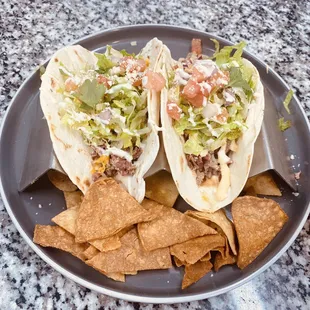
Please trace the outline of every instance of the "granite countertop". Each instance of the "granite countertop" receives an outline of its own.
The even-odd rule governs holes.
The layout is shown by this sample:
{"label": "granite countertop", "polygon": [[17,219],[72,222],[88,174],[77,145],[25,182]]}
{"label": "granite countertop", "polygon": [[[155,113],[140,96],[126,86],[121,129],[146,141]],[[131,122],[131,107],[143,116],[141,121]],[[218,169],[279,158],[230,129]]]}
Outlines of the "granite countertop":
{"label": "granite countertop", "polygon": [[[100,30],[122,25],[141,23],[163,23],[191,27],[196,29],[210,32],[236,42],[244,38],[248,43],[248,50],[256,55],[277,71],[295,91],[308,115],[310,107],[310,73],[309,69],[310,57],[310,2],[302,0],[291,1],[243,0],[181,1],[145,0],[77,1],[73,0],[61,1],[44,1],[9,0],[0,2],[0,107],[1,119],[11,99],[25,78],[41,63],[50,56],[59,48],[83,36]],[[155,306],[131,303],[111,298],[82,287],[67,279],[47,265],[26,243],[17,231],[0,201],[0,309],[7,309],[132,309],[231,309],[310,309],[310,233],[309,220],[292,246],[277,262],[261,275],[243,286],[223,295],[202,301],[183,304]]]}

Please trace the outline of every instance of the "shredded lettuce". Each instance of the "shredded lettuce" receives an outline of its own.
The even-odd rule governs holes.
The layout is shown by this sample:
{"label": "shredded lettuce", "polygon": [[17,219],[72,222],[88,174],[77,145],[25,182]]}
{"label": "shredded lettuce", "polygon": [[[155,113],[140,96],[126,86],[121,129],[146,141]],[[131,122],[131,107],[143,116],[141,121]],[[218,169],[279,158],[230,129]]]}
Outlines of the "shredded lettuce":
{"label": "shredded lettuce", "polygon": [[283,104],[285,108],[289,115],[290,114],[291,114],[289,107],[289,105],[291,101],[294,94],[293,90],[291,89],[290,89],[283,103]]}
{"label": "shredded lettuce", "polygon": [[203,145],[201,145],[198,133],[194,133],[190,135],[187,141],[185,143],[183,147],[185,154],[191,154],[196,155],[198,156],[204,149]]}
{"label": "shredded lettuce", "polygon": [[215,53],[214,53],[212,58],[215,59],[217,65],[220,67],[224,64],[229,63],[233,61],[235,61],[240,64],[241,64],[242,60],[241,55],[242,57],[243,49],[246,45],[247,44],[243,41],[235,45],[231,46],[226,46],[221,49],[219,49],[219,44],[217,40],[213,39],[212,41],[215,43],[216,49]]}
{"label": "shredded lettuce", "polygon": [[103,95],[105,94],[106,88],[103,84],[99,84],[95,79],[92,80],[86,79],[74,94],[74,96],[87,105],[94,108],[98,102],[102,99]]}
{"label": "shredded lettuce", "polygon": [[120,53],[124,56],[130,56],[135,57],[135,53],[130,53],[132,54],[128,53],[125,49],[121,50],[120,49]]}
{"label": "shredded lettuce", "polygon": [[95,53],[96,58],[97,56],[98,62],[97,60],[97,65],[100,71],[100,72],[104,73],[108,71],[110,69],[116,65],[115,63],[114,63],[104,54]]}
{"label": "shredded lettuce", "polygon": [[252,90],[250,86],[244,77],[243,78],[242,71],[239,69],[241,68],[233,67],[229,70],[230,76],[230,80],[228,86],[231,87],[241,87],[244,91],[248,91],[252,92]]}
{"label": "shredded lettuce", "polygon": [[278,126],[279,128],[282,132],[291,127],[291,123],[290,120],[285,121],[283,117],[279,119],[278,122]]}

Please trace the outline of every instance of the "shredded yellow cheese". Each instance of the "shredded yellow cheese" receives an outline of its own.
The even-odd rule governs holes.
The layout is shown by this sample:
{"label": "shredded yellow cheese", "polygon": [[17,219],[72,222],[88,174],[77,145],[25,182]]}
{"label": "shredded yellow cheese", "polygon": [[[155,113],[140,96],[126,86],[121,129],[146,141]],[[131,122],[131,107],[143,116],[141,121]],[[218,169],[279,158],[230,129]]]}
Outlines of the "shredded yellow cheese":
{"label": "shredded yellow cheese", "polygon": [[97,173],[104,173],[104,172],[109,161],[109,156],[104,155],[100,157],[92,162],[92,170],[91,172],[92,174]]}

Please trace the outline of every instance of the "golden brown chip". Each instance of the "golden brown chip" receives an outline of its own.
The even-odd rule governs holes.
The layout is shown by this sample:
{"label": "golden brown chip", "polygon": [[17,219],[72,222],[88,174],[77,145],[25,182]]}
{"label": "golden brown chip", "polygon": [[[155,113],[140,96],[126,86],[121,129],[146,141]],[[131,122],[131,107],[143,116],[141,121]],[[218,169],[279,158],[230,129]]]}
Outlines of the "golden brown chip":
{"label": "golden brown chip", "polygon": [[[114,281],[125,282],[125,274],[123,273],[117,273],[119,272],[113,273],[107,273],[103,272],[100,270],[92,266],[92,268],[93,268],[107,277],[113,279]],[[87,265],[87,262],[86,263]]]}
{"label": "golden brown chip", "polygon": [[189,286],[195,283],[199,280],[209,272],[210,272],[212,268],[212,264],[208,261],[199,261],[194,264],[185,266],[185,272],[182,283],[182,289],[184,289]]}
{"label": "golden brown chip", "polygon": [[65,230],[60,227],[56,226],[44,225],[37,225],[35,226],[33,242],[38,244],[44,247],[51,247],[59,249],[68,252],[77,257],[83,260],[85,259],[83,253],[89,245],[86,243],[79,244],[75,242],[75,239],[73,235],[69,233]]}
{"label": "golden brown chip", "polygon": [[225,243],[225,239],[218,234],[214,235],[208,235],[189,240],[180,244],[176,244],[170,247],[170,253],[178,258],[182,262],[186,264],[194,264],[202,258],[209,252],[213,249],[219,247],[224,247]]}
{"label": "golden brown chip", "polygon": [[55,170],[49,170],[47,174],[49,179],[53,185],[57,188],[62,191],[70,192],[75,191],[78,189],[76,185],[72,183],[72,182],[67,175],[64,174]]}
{"label": "golden brown chip", "polygon": [[163,216],[152,221],[138,224],[138,233],[143,246],[148,251],[160,248],[164,248],[175,244],[184,242],[190,239],[205,235],[216,234],[215,230],[197,220],[182,213],[172,208],[164,207],[164,214]]}
{"label": "golden brown chip", "polygon": [[121,239],[122,247],[116,250],[98,254],[90,260],[85,263],[105,273],[116,272],[120,272],[124,273],[135,272],[141,270],[163,269],[167,269],[172,266],[170,254],[168,248],[160,249],[148,252],[144,250],[138,237],[136,228],[134,228],[126,233]]}
{"label": "golden brown chip", "polygon": [[79,210],[76,222],[76,241],[79,242],[91,241],[92,240],[106,238],[115,234],[125,228],[141,221],[146,216],[147,212],[123,187],[114,180],[109,178],[105,179],[100,179],[91,185],[86,194]]}
{"label": "golden brown chip", "polygon": [[[79,207],[73,207],[66,210],[55,216],[52,220],[55,223],[70,233],[76,236],[76,221],[78,214]],[[97,248],[99,251],[103,252],[113,250],[119,248],[121,245],[119,238],[128,231],[128,229],[124,229],[117,234],[106,238],[98,239],[91,241],[90,240],[90,244]]]}
{"label": "golden brown chip", "polygon": [[239,252],[237,262],[238,267],[242,269],[249,265],[264,249],[269,244],[282,228],[289,218],[286,214],[276,202],[270,199],[253,197],[251,196],[243,196],[245,197],[240,197],[235,200],[232,205],[232,212],[233,220],[236,228],[238,243],[239,241]]}
{"label": "golden brown chip", "polygon": [[170,173],[164,170],[162,170],[151,176],[145,179],[146,185],[146,192],[145,196],[150,199],[155,201],[168,207],[173,207],[174,204],[179,194],[176,186]]}
{"label": "golden brown chip", "polygon": [[236,263],[236,256],[229,254],[224,259],[221,253],[217,253],[215,257],[214,264],[214,270],[217,271],[223,266],[226,265],[231,265]]}
{"label": "golden brown chip", "polygon": [[280,190],[274,180],[270,172],[264,172],[260,174],[259,174],[248,179],[244,188],[244,190],[247,194],[247,190],[252,186],[256,194],[263,195],[278,196],[282,196],[282,194]]}
{"label": "golden brown chip", "polygon": [[83,254],[85,258],[85,260],[89,260],[90,259],[99,253],[100,251],[93,246],[92,245],[88,245],[90,246],[83,252]]}
{"label": "golden brown chip", "polygon": [[162,205],[152,200],[148,199],[144,199],[141,204],[144,209],[148,211],[147,213],[144,217],[142,221],[143,222],[151,221],[162,216],[164,216],[163,215],[165,211],[165,206]]}
{"label": "golden brown chip", "polygon": [[210,261],[211,257],[211,252],[208,252],[205,256],[200,259],[200,261]]}
{"label": "golden brown chip", "polygon": [[257,194],[253,186],[249,186],[246,190],[244,190],[245,195],[250,196],[255,196],[256,198]]}
{"label": "golden brown chip", "polygon": [[177,267],[180,267],[181,266],[186,264],[180,260],[175,256],[173,256],[174,261]]}
{"label": "golden brown chip", "polygon": [[236,243],[236,236],[234,226],[232,222],[228,219],[224,210],[222,209],[221,209],[213,213],[204,212],[196,211],[188,211],[184,214],[186,214],[199,220],[211,226],[207,221],[214,223],[219,226],[227,238],[232,251],[235,255],[237,254]]}
{"label": "golden brown chip", "polygon": [[66,192],[65,190],[64,195],[67,209],[74,207],[78,207],[81,205],[83,197],[83,193],[82,192],[78,190],[79,191],[70,192]]}

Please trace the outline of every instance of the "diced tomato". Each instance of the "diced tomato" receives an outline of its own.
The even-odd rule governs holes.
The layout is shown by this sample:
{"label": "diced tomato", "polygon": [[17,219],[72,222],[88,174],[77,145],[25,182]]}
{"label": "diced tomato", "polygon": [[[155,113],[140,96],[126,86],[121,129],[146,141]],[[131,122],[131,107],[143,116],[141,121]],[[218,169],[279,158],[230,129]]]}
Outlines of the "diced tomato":
{"label": "diced tomato", "polygon": [[201,55],[202,53],[202,44],[201,39],[194,39],[196,38],[192,39],[191,49],[192,53],[196,53],[197,55]]}
{"label": "diced tomato", "polygon": [[204,97],[200,87],[197,82],[191,79],[190,79],[183,89],[183,95],[193,106],[197,107],[201,107],[203,104],[203,97]]}
{"label": "diced tomato", "polygon": [[136,80],[131,84],[135,87],[137,87],[142,85],[142,79],[138,79]]}
{"label": "diced tomato", "polygon": [[121,59],[119,64],[120,66],[121,67],[125,69],[127,68],[129,61],[133,59],[133,56],[126,56],[122,58]]}
{"label": "diced tomato", "polygon": [[98,75],[97,77],[97,81],[99,84],[103,84],[108,88],[112,87],[111,86],[111,81],[109,79],[102,75]]}
{"label": "diced tomato", "polygon": [[136,70],[136,71],[141,72],[145,71],[146,67],[147,69],[147,64],[145,60],[141,59],[135,59],[131,56],[124,56],[120,61],[120,67],[125,68],[123,69],[128,69],[129,72],[132,72]]}
{"label": "diced tomato", "polygon": [[220,122],[227,122],[227,120],[229,116],[228,112],[226,108],[222,108],[221,110],[221,114],[218,114],[216,117],[216,119]]}
{"label": "diced tomato", "polygon": [[136,68],[135,68],[138,72],[142,72],[145,71],[145,70],[147,67],[146,61],[142,59],[138,59],[137,61],[136,59]]}
{"label": "diced tomato", "polygon": [[72,78],[68,78],[65,82],[65,90],[68,92],[75,91],[78,87],[78,85],[74,82]]}
{"label": "diced tomato", "polygon": [[167,112],[168,114],[172,119],[179,120],[181,116],[182,111],[180,107],[176,103],[172,101],[168,101],[167,106]]}
{"label": "diced tomato", "polygon": [[149,70],[150,71],[147,71],[145,75],[146,81],[143,85],[145,88],[157,91],[157,92],[162,90],[165,86],[166,81],[165,80],[161,73],[153,72]]}
{"label": "diced tomato", "polygon": [[[216,73],[212,74],[212,76],[211,77],[207,79],[207,81],[212,87],[213,89],[215,86],[220,87],[224,87],[229,81],[229,72],[227,71],[221,72],[223,71],[218,70]],[[224,81],[219,82],[219,79]]]}
{"label": "diced tomato", "polygon": [[199,83],[204,81],[205,79],[205,78],[204,74],[199,71],[196,67],[193,67],[192,78]]}

